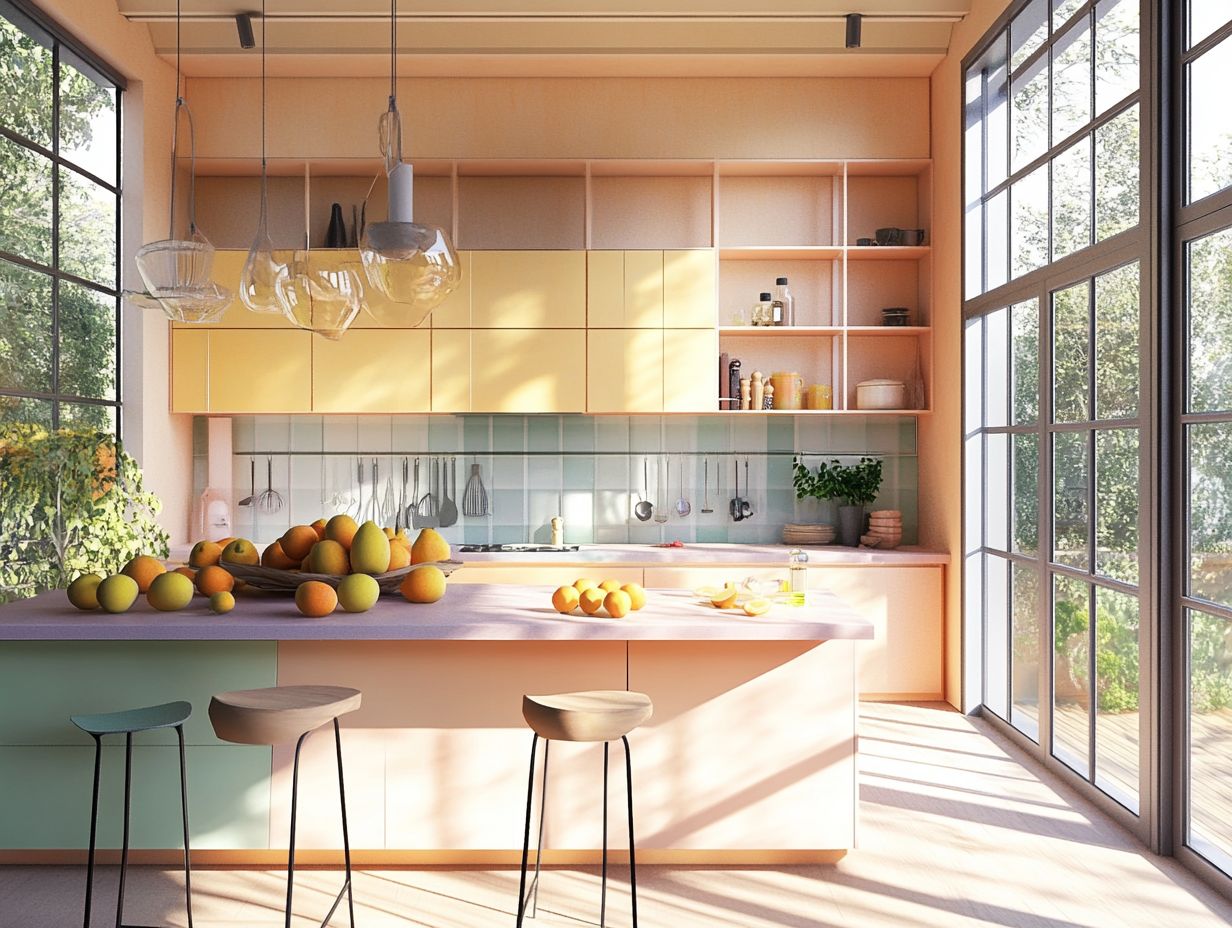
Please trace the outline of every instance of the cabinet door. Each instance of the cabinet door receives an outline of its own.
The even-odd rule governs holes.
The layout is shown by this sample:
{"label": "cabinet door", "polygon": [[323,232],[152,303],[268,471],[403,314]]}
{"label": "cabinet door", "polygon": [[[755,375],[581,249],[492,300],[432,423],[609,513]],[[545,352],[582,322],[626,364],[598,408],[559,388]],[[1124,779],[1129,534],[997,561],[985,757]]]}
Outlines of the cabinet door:
{"label": "cabinet door", "polygon": [[250,329],[236,330],[216,329],[209,332],[208,391],[210,412],[252,413],[308,412],[311,408],[311,380],[312,334],[306,331],[268,331]]}
{"label": "cabinet door", "polygon": [[[290,329],[294,328],[282,313],[255,313],[249,310],[238,297],[238,289],[242,270],[247,258],[248,250],[220,249],[215,253],[211,275],[213,281],[236,295],[217,325],[228,328]],[[192,324],[173,323],[173,328],[180,330],[191,330],[198,327]]]}
{"label": "cabinet door", "polygon": [[172,412],[183,413],[208,412],[207,384],[208,344],[209,333],[198,327],[194,329],[175,329],[171,330],[170,390],[170,408]]}
{"label": "cabinet door", "polygon": [[624,328],[624,251],[587,251],[587,326],[593,328]]}
{"label": "cabinet door", "polygon": [[716,263],[714,250],[676,250],[663,252],[664,304],[664,326],[677,328],[715,328],[717,317]]}
{"label": "cabinet door", "polygon": [[663,334],[663,410],[670,412],[714,412],[718,407],[718,342],[716,329],[664,329]]}
{"label": "cabinet door", "polygon": [[471,331],[464,329],[433,329],[431,333],[431,408],[433,412],[465,413],[472,410],[472,370]]}
{"label": "cabinet door", "polygon": [[584,328],[586,324],[586,274],[585,251],[477,251],[472,253],[471,326],[478,329],[547,328]]}
{"label": "cabinet door", "polygon": [[663,411],[663,334],[661,329],[592,329],[587,334],[587,410],[593,413],[650,413]]}
{"label": "cabinet door", "polygon": [[473,275],[472,252],[463,251],[458,253],[462,276],[459,286],[440,304],[433,311],[429,322],[425,322],[425,326],[468,328],[471,324],[472,281]]}
{"label": "cabinet door", "polygon": [[495,329],[471,331],[471,411],[495,413],[540,413],[583,412],[585,407],[586,335],[585,330],[523,329]]}
{"label": "cabinet door", "polygon": [[626,251],[624,257],[624,326],[631,328],[661,328],[664,323],[664,253],[659,251]]}
{"label": "cabinet door", "polygon": [[430,369],[431,333],[427,330],[352,330],[337,341],[318,339],[312,350],[312,408],[314,412],[347,413],[398,413],[425,412],[430,409],[431,387]]}

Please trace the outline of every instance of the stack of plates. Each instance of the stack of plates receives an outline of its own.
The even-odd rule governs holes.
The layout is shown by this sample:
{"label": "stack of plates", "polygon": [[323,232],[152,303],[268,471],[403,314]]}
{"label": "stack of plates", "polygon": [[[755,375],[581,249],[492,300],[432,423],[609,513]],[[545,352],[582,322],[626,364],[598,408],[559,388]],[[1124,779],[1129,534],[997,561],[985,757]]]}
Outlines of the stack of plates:
{"label": "stack of plates", "polygon": [[827,545],[835,542],[836,532],[833,524],[823,523],[809,524],[787,523],[784,527],[782,536],[784,544],[799,545]]}
{"label": "stack of plates", "polygon": [[869,520],[869,528],[867,538],[876,540],[876,547],[883,549],[889,549],[896,548],[902,541],[902,519],[901,512],[896,510],[879,510],[871,513]]}

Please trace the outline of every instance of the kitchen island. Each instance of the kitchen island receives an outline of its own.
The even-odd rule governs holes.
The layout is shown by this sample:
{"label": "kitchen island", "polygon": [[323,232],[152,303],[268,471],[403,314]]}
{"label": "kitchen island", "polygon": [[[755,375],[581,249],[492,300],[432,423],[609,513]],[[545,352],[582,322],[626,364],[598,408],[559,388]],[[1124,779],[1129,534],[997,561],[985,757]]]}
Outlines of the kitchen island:
{"label": "kitchen island", "polygon": [[[646,609],[624,619],[558,615],[549,607],[550,588],[496,584],[452,584],[444,600],[429,607],[385,598],[369,613],[304,620],[286,596],[243,595],[231,615],[213,616],[198,601],[182,613],[155,613],[142,602],[121,616],[77,612],[59,592],[0,607],[0,681],[12,697],[0,701],[0,854],[5,861],[76,861],[85,845],[92,747],[67,721],[68,714],[188,698],[197,710],[187,727],[194,840],[200,862],[276,864],[285,852],[291,748],[223,744],[214,738],[204,711],[211,694],[225,689],[314,682],[355,686],[364,692],[363,708],[342,720],[352,844],[361,863],[510,863],[519,855],[529,737],[520,713],[521,694],[625,688],[647,692],[656,704],[653,720],[632,735],[639,852],[646,861],[753,863],[833,860],[855,844],[855,641],[873,637],[873,627],[830,593],[814,592],[807,607],[779,606],[762,618],[715,610],[680,590],[650,590]],[[544,860],[594,861],[600,830],[600,754],[594,745],[559,744],[553,749]],[[145,849],[138,859],[171,860],[174,856],[175,749],[171,738],[155,736],[136,749],[134,782],[148,797],[134,807],[134,847]],[[308,739],[301,769],[301,802],[320,813],[300,818],[301,859],[334,860],[340,842],[331,738]],[[105,765],[103,796],[116,794],[121,749],[111,749]],[[610,834],[622,835],[620,802],[611,805]],[[618,782],[622,758],[614,751],[612,775]]]}

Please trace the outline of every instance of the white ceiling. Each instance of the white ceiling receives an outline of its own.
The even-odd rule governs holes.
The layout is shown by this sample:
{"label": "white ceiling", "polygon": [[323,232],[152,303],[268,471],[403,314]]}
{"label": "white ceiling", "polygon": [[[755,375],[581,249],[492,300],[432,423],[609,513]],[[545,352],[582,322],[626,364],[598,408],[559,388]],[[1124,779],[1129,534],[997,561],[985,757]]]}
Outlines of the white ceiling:
{"label": "white ceiling", "polygon": [[[398,0],[399,72],[406,75],[488,76],[759,76],[916,76],[929,74],[947,51],[952,27],[970,10],[971,0],[664,0]],[[284,76],[375,76],[389,73],[389,0],[267,0],[269,73]],[[183,0],[182,46],[184,71],[193,77],[259,74],[259,49],[240,48],[234,18],[239,12],[254,12],[258,47],[261,41],[260,0]],[[122,15],[147,25],[157,52],[170,60],[176,52],[175,0],[117,0]],[[863,13],[862,48],[845,49],[845,13]]]}

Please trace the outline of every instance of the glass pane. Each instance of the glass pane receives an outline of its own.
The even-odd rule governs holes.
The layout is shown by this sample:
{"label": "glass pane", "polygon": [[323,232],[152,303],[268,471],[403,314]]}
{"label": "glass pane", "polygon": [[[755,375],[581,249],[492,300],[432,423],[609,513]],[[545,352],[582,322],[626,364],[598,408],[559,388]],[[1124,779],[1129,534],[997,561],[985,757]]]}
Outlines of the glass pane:
{"label": "glass pane", "polygon": [[0,390],[23,392],[51,392],[52,281],[50,277],[8,262],[0,261]]}
{"label": "glass pane", "polygon": [[1139,481],[1139,433],[1137,429],[1098,430],[1096,437],[1096,573],[1132,584],[1138,583],[1138,551],[1139,537],[1138,522],[1141,496],[1144,490]]}
{"label": "glass pane", "polygon": [[1028,424],[1037,421],[1039,413],[1039,323],[1038,300],[1032,299],[1015,305],[1011,308],[1013,389],[1012,415],[1014,424]]}
{"label": "glass pane", "polygon": [[1139,0],[1099,0],[1096,6],[1095,82],[1096,116],[1138,89],[1140,81]]}
{"label": "glass pane", "polygon": [[983,214],[982,196],[984,192],[983,173],[980,167],[983,156],[984,127],[983,122],[983,65],[977,65],[968,70],[965,85],[964,128],[964,202],[964,261],[966,280],[964,290],[966,298],[970,298],[983,292],[982,256],[983,238],[982,218]]}
{"label": "glass pane", "polygon": [[1083,4],[1084,0],[1052,0],[1053,15],[1052,18],[1052,27],[1055,32],[1066,23]]}
{"label": "glass pane", "polygon": [[1011,90],[1011,170],[1016,171],[1044,153],[1048,138],[1048,56],[1044,56],[1023,73],[1013,80]]}
{"label": "glass pane", "polygon": [[1095,131],[1095,233],[1097,242],[1137,225],[1139,220],[1139,212],[1141,161],[1139,133],[1139,108],[1136,104]]}
{"label": "glass pane", "polygon": [[1017,564],[1012,564],[1012,686],[1013,702],[1010,721],[1014,726],[1038,742],[1039,680],[1040,661],[1039,620],[1039,590],[1038,573],[1036,567]]}
{"label": "glass pane", "polygon": [[1089,285],[1085,282],[1053,293],[1053,389],[1054,399],[1053,422],[1076,422],[1089,420],[1089,374],[1088,370],[1090,322],[1089,315]]}
{"label": "glass pane", "polygon": [[1051,140],[1053,145],[1057,145],[1091,120],[1092,61],[1091,57],[1092,45],[1089,21],[1085,16],[1076,26],[1057,40],[1052,49],[1052,76],[1053,88]]}
{"label": "glass pane", "polygon": [[0,135],[0,249],[45,265],[51,264],[52,195],[51,162],[42,156]]}
{"label": "glass pane", "polygon": [[1092,205],[1091,200],[1092,180],[1091,141],[1089,135],[1084,137],[1052,160],[1052,180],[1053,260],[1058,259],[1090,245],[1092,232]]}
{"label": "glass pane", "polygon": [[1089,625],[1089,585],[1073,578],[1055,576],[1054,580],[1053,601],[1054,684],[1053,695],[1053,755],[1086,776],[1088,771],[1090,720]]}
{"label": "glass pane", "polygon": [[985,330],[984,334],[986,357],[984,376],[986,406],[984,424],[989,427],[1001,427],[1008,424],[1009,388],[1009,357],[1010,353],[1009,334],[1010,316],[1008,308],[1001,308],[985,316]]}
{"label": "glass pane", "polygon": [[1095,278],[1095,367],[1096,415],[1097,419],[1133,418],[1138,415],[1139,395],[1139,323],[1140,289],[1138,263],[1133,263]]}
{"label": "glass pane", "polygon": [[1197,44],[1232,19],[1232,9],[1228,5],[1227,0],[1189,0],[1189,39],[1187,47]]}
{"label": "glass pane", "polygon": [[1232,183],[1232,159],[1228,155],[1228,140],[1232,133],[1232,108],[1226,99],[1228,76],[1232,71],[1232,39],[1225,40],[1190,64],[1188,87],[1190,102],[1187,130],[1189,141],[1189,201],[1195,201],[1218,191]]}
{"label": "glass pane", "polygon": [[1232,469],[1228,465],[1228,448],[1232,446],[1232,423],[1208,423],[1188,426],[1189,496],[1188,532],[1190,569],[1190,595],[1232,606]]}
{"label": "glass pane", "polygon": [[1011,70],[1015,70],[1043,44],[1048,34],[1048,13],[1046,0],[1032,0],[1013,20],[1010,27]]}
{"label": "glass pane", "polygon": [[986,204],[986,246],[987,278],[985,290],[991,290],[1008,282],[1009,246],[1008,221],[1009,192],[1004,190],[992,198]]}
{"label": "glass pane", "polygon": [[68,52],[62,52],[60,79],[59,154],[108,183],[115,184],[117,164],[117,92],[114,85],[100,81],[67,60]]}
{"label": "glass pane", "polygon": [[93,429],[116,434],[116,408],[112,406],[88,404],[60,403],[60,426],[66,428]]}
{"label": "glass pane", "polygon": [[986,554],[984,558],[986,594],[984,612],[985,659],[985,678],[984,683],[985,703],[1003,718],[1008,718],[1008,708],[1007,703],[1009,654],[1007,641],[1009,620],[1007,612],[1008,600],[1007,590],[1008,562],[1002,558]]}
{"label": "glass pane", "polygon": [[1065,432],[1054,435],[1053,562],[1084,570],[1088,569],[1088,476],[1089,470],[1087,432]]}
{"label": "glass pane", "polygon": [[1014,551],[1035,557],[1038,553],[1038,519],[1039,515],[1038,476],[1040,467],[1039,452],[1039,436],[1035,434],[1014,434],[1012,446],[1012,470],[1013,490],[1012,513],[1012,544]]}
{"label": "glass pane", "polygon": [[[51,49],[37,42],[4,17],[0,16],[0,61],[4,62],[5,90],[0,95],[0,124],[21,136],[47,148],[51,148],[53,65]],[[0,169],[0,179],[9,176],[6,171]]]}
{"label": "glass pane", "polygon": [[1011,189],[1012,213],[1012,276],[1016,278],[1046,264],[1048,251],[1049,208],[1048,185],[1048,165],[1044,164],[1014,184]]}
{"label": "glass pane", "polygon": [[1138,811],[1139,767],[1139,604],[1137,596],[1098,587],[1096,591],[1096,784],[1134,812]]}
{"label": "glass pane", "polygon": [[117,319],[115,298],[73,283],[61,282],[59,291],[60,383],[59,390],[61,394],[100,399],[114,399],[116,395],[116,361]]}
{"label": "glass pane", "polygon": [[50,429],[52,417],[50,401],[0,395],[0,423],[16,422],[35,423]]}
{"label": "glass pane", "polygon": [[1190,242],[1187,247],[1187,301],[1189,384],[1188,412],[1232,411],[1232,229],[1226,229],[1212,235]]}
{"label": "glass pane", "polygon": [[985,191],[996,187],[1009,176],[1008,122],[1010,118],[1008,96],[1008,75],[1003,58],[1000,63],[987,67],[986,106],[984,136],[987,141]]}
{"label": "glass pane", "polygon": [[1227,670],[1232,664],[1232,623],[1222,618],[1191,610],[1188,614],[1189,634],[1189,770],[1188,793],[1189,818],[1188,843],[1205,855],[1232,855],[1232,820],[1227,811],[1227,793],[1228,771],[1227,746],[1232,740],[1232,677]]}
{"label": "glass pane", "polygon": [[60,168],[60,212],[59,227],[60,269],[107,287],[116,287],[116,226],[117,198],[115,194],[68,169]]}
{"label": "glass pane", "polygon": [[985,546],[997,550],[1004,551],[1008,549],[1010,495],[1009,488],[1009,447],[1008,436],[1003,433],[986,434],[985,458]]}

